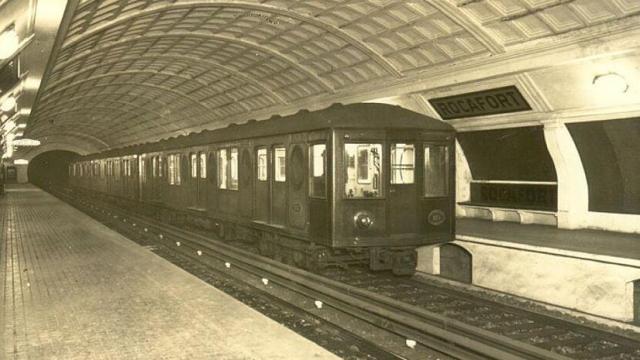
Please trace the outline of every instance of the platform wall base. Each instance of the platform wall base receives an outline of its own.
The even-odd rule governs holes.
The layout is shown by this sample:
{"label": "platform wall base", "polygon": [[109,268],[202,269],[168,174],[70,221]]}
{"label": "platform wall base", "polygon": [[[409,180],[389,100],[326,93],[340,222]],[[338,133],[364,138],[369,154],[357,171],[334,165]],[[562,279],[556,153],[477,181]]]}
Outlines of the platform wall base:
{"label": "platform wall base", "polygon": [[[476,238],[468,236],[461,236],[453,243],[467,250],[471,255],[473,285],[538,301],[586,313],[619,321],[630,322],[638,321],[638,310],[634,309],[640,300],[633,298],[639,292],[634,290],[634,282],[640,280],[640,261],[585,253]],[[435,260],[436,252],[432,249],[419,249],[418,270],[431,274],[437,274],[430,264],[438,263],[441,268],[445,259]]]}

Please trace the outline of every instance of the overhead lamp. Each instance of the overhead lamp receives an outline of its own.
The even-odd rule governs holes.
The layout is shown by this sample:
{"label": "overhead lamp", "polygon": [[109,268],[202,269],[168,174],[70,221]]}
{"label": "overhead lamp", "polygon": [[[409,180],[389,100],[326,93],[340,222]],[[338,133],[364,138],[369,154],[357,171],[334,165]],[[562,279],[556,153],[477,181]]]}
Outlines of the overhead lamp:
{"label": "overhead lamp", "polygon": [[15,29],[13,26],[12,26],[4,30],[0,36],[0,60],[8,59],[13,56],[19,47],[19,39]]}
{"label": "overhead lamp", "polygon": [[620,74],[613,72],[608,73],[597,75],[593,78],[592,84],[600,89],[606,93],[626,93],[629,87],[626,79]]}
{"label": "overhead lamp", "polygon": [[30,162],[28,160],[24,159],[16,159],[15,161],[14,159],[14,164],[17,165],[26,165]]}
{"label": "overhead lamp", "polygon": [[19,123],[21,124],[17,124],[17,128],[23,129],[26,128],[27,124],[25,123]]}
{"label": "overhead lamp", "polygon": [[10,120],[3,124],[3,128],[8,132],[14,129],[16,125],[14,121],[12,120]]}
{"label": "overhead lamp", "polygon": [[3,122],[5,122],[8,118],[8,116],[7,115],[3,115],[0,117],[0,121]]}
{"label": "overhead lamp", "polygon": [[14,109],[16,105],[16,100],[14,96],[10,95],[4,99],[0,105],[0,110],[6,112],[10,111]]}

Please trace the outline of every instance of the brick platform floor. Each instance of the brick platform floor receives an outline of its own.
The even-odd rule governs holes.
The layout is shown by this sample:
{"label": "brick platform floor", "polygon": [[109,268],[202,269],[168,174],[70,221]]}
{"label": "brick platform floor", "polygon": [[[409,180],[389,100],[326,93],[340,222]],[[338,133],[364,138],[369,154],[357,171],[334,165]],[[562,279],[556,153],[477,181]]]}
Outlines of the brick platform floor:
{"label": "brick platform floor", "polygon": [[0,308],[1,359],[314,359],[336,359],[334,355],[253,310],[132,242],[50,195],[32,186],[13,185],[0,199],[0,271],[2,304]]}

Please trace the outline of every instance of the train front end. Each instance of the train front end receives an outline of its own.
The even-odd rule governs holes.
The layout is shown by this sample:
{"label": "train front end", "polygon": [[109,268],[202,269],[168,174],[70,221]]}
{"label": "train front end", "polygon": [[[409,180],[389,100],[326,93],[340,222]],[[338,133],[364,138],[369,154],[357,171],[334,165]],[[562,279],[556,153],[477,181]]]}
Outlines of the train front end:
{"label": "train front end", "polygon": [[333,134],[335,170],[333,245],[337,248],[357,247],[370,249],[370,267],[374,270],[391,270],[396,274],[414,274],[417,262],[416,247],[443,243],[453,240],[455,229],[455,139],[453,130],[432,129],[427,125],[417,128],[335,129]]}

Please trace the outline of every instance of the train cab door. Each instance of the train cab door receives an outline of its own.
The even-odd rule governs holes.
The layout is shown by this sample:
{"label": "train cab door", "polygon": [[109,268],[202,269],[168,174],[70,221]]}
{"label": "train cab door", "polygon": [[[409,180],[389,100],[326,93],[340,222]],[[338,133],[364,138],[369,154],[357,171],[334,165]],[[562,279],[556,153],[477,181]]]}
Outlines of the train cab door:
{"label": "train cab door", "polygon": [[390,170],[388,202],[389,230],[390,234],[414,233],[418,233],[417,223],[419,190],[416,178],[415,166],[417,153],[415,144],[395,142],[390,142],[390,148],[389,165]]}
{"label": "train cab door", "polygon": [[196,204],[197,208],[202,209],[206,209],[208,200],[208,189],[207,182],[208,174],[207,159],[207,155],[205,151],[201,151],[197,153],[198,172],[197,185],[197,197]]}
{"label": "train cab door", "polygon": [[287,188],[286,184],[287,178],[287,150],[285,146],[279,145],[273,147],[271,153],[271,174],[270,178],[271,188],[271,194],[270,223],[279,226],[283,226],[286,224],[287,202]]}
{"label": "train cab door", "polygon": [[255,169],[256,173],[254,185],[254,220],[261,222],[269,223],[270,203],[269,164],[269,147],[259,147],[255,149],[256,159],[256,164]]}

